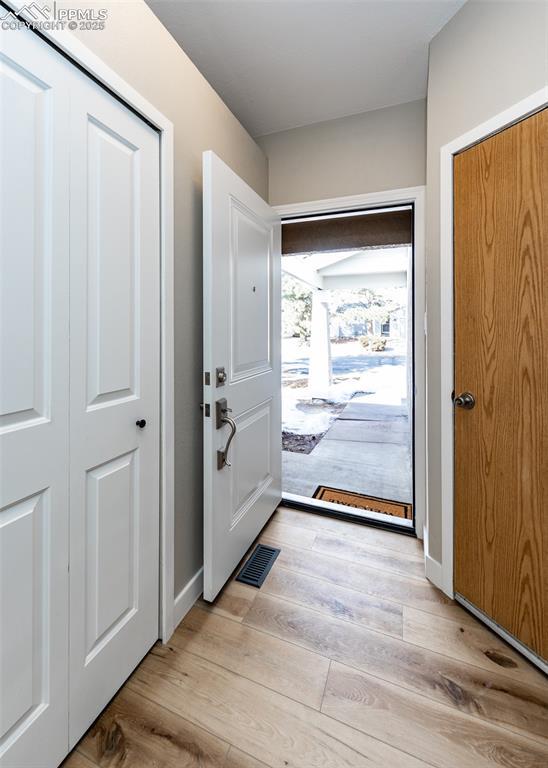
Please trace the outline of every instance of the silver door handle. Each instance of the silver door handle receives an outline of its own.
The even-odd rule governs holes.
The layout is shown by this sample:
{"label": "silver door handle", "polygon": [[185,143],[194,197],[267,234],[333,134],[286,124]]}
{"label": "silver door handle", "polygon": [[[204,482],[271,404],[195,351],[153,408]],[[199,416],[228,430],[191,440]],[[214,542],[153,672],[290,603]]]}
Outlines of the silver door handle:
{"label": "silver door handle", "polygon": [[228,408],[226,398],[222,398],[216,402],[216,428],[220,429],[223,425],[227,424],[231,427],[231,431],[224,449],[217,451],[217,469],[220,470],[226,466],[230,467],[232,466],[228,459],[228,452],[232,441],[237,431],[237,426],[235,422],[228,414],[232,410]]}
{"label": "silver door handle", "polygon": [[217,467],[219,470],[224,468],[225,466],[230,467],[232,466],[228,458],[228,454],[229,448],[237,430],[236,422],[229,416],[225,415],[222,419],[223,423],[227,424],[232,428],[224,450],[217,450]]}

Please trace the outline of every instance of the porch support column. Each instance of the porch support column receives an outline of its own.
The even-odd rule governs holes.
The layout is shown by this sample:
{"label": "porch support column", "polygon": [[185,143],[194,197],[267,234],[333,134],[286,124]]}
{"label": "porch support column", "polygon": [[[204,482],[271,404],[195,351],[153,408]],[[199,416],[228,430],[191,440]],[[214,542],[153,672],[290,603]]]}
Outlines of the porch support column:
{"label": "porch support column", "polygon": [[332,381],[332,371],[330,337],[330,317],[328,300],[325,292],[321,290],[314,290],[312,296],[312,306],[309,373],[308,382],[309,397],[324,398],[329,397]]}

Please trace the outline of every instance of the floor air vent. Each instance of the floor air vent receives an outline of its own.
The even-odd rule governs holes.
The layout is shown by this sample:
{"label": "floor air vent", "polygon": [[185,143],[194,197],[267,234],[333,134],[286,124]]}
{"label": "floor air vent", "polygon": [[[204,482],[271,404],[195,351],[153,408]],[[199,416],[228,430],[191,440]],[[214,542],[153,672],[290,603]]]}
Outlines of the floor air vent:
{"label": "floor air vent", "polygon": [[278,555],[281,550],[263,544],[259,544],[245,564],[236,578],[237,581],[259,588],[263,583]]}

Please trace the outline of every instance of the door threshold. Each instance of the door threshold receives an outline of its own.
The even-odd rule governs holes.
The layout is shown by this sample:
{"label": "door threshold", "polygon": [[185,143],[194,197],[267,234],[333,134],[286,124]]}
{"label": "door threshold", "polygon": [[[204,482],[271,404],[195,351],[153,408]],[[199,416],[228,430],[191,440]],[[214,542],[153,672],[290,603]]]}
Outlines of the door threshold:
{"label": "door threshold", "polygon": [[415,527],[413,521],[402,519],[400,523],[394,523],[391,516],[373,512],[353,513],[349,511],[349,507],[329,502],[325,502],[291,493],[283,493],[281,503],[285,506],[304,511],[323,515],[339,519],[409,536],[416,537]]}
{"label": "door threshold", "polygon": [[548,675],[548,661],[539,656],[532,650],[525,645],[495,621],[460,594],[455,593],[455,600],[459,603],[471,613],[479,620],[487,626],[544,673]]}

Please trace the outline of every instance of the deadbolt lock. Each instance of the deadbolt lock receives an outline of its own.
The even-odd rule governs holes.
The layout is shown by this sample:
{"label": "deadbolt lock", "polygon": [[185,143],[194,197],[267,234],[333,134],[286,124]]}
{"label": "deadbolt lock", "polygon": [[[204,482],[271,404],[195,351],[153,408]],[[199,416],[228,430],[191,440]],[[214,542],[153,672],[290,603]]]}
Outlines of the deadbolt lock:
{"label": "deadbolt lock", "polygon": [[216,369],[216,386],[218,387],[222,386],[226,383],[227,379],[227,375],[224,367],[219,367],[217,368]]}

